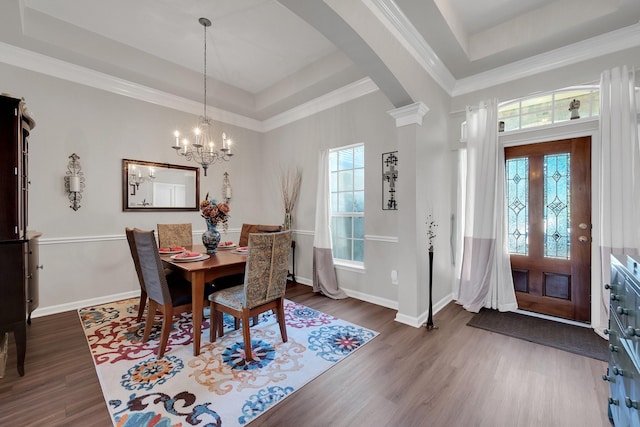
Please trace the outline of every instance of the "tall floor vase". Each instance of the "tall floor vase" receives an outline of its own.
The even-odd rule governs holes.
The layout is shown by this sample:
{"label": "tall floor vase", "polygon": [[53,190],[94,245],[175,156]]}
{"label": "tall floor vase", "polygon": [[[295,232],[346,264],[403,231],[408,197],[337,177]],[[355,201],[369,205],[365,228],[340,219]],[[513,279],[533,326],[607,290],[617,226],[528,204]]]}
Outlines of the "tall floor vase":
{"label": "tall floor vase", "polygon": [[429,301],[428,318],[426,324],[427,331],[428,330],[438,329],[436,328],[438,327],[434,325],[433,318],[432,289],[433,267],[433,260],[434,254],[433,250],[428,252],[429,256]]}

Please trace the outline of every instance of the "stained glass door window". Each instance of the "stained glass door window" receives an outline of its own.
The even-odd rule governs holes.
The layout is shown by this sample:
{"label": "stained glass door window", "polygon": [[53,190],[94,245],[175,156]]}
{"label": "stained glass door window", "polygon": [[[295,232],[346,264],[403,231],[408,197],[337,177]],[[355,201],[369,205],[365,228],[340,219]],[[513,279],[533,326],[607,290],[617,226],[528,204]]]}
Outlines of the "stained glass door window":
{"label": "stained glass door window", "polygon": [[508,247],[510,253],[528,255],[529,187],[529,163],[528,158],[517,158],[506,161],[506,177],[508,238]]}
{"label": "stained glass door window", "polygon": [[544,218],[544,256],[553,258],[570,259],[570,175],[570,153],[557,154],[544,156],[544,208],[543,212]]}

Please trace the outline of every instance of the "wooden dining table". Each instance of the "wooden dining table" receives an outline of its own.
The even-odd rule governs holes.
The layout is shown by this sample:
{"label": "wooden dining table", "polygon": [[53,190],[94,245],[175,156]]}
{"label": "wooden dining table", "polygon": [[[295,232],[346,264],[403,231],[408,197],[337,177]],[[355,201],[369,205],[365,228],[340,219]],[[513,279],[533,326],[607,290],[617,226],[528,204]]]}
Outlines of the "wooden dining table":
{"label": "wooden dining table", "polygon": [[[198,261],[193,261],[185,262],[172,260],[170,255],[161,255],[164,266],[180,274],[191,283],[193,323],[193,346],[194,356],[198,356],[200,352],[200,348],[203,306],[204,297],[204,288],[205,284],[221,277],[242,273],[244,273],[246,264],[246,254],[240,254],[231,250],[222,250],[218,249],[216,254],[212,254],[209,259]],[[202,245],[194,245],[190,247],[186,247],[187,250],[195,252],[206,253],[206,248]]]}

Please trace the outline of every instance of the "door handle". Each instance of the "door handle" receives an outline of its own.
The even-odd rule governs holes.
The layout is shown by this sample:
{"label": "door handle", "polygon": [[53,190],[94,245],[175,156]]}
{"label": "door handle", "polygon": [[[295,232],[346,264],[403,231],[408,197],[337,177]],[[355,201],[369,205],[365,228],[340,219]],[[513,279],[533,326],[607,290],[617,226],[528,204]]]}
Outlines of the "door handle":
{"label": "door handle", "polygon": [[588,237],[583,235],[584,236],[579,236],[578,238],[579,242],[584,243],[588,242],[589,240],[589,238]]}

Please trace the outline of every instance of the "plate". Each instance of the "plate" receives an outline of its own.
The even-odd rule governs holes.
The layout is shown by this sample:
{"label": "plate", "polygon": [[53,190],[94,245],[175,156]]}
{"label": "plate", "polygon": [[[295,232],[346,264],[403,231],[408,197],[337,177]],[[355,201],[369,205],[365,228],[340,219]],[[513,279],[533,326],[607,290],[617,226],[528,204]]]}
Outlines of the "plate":
{"label": "plate", "polygon": [[220,244],[217,249],[220,250],[229,250],[236,249],[237,245],[233,244],[233,245],[220,246]]}
{"label": "plate", "polygon": [[247,254],[248,252],[248,247],[238,247],[234,252],[241,254]]}
{"label": "plate", "polygon": [[172,255],[170,258],[175,262],[181,262],[200,261],[205,260],[210,258],[211,257],[207,254],[199,254],[198,256],[188,257],[178,257],[179,253],[178,255]]}
{"label": "plate", "polygon": [[165,250],[161,250],[160,247],[158,251],[161,255],[165,255],[178,254],[184,252],[186,249],[183,247],[175,247],[174,250],[169,249]]}

